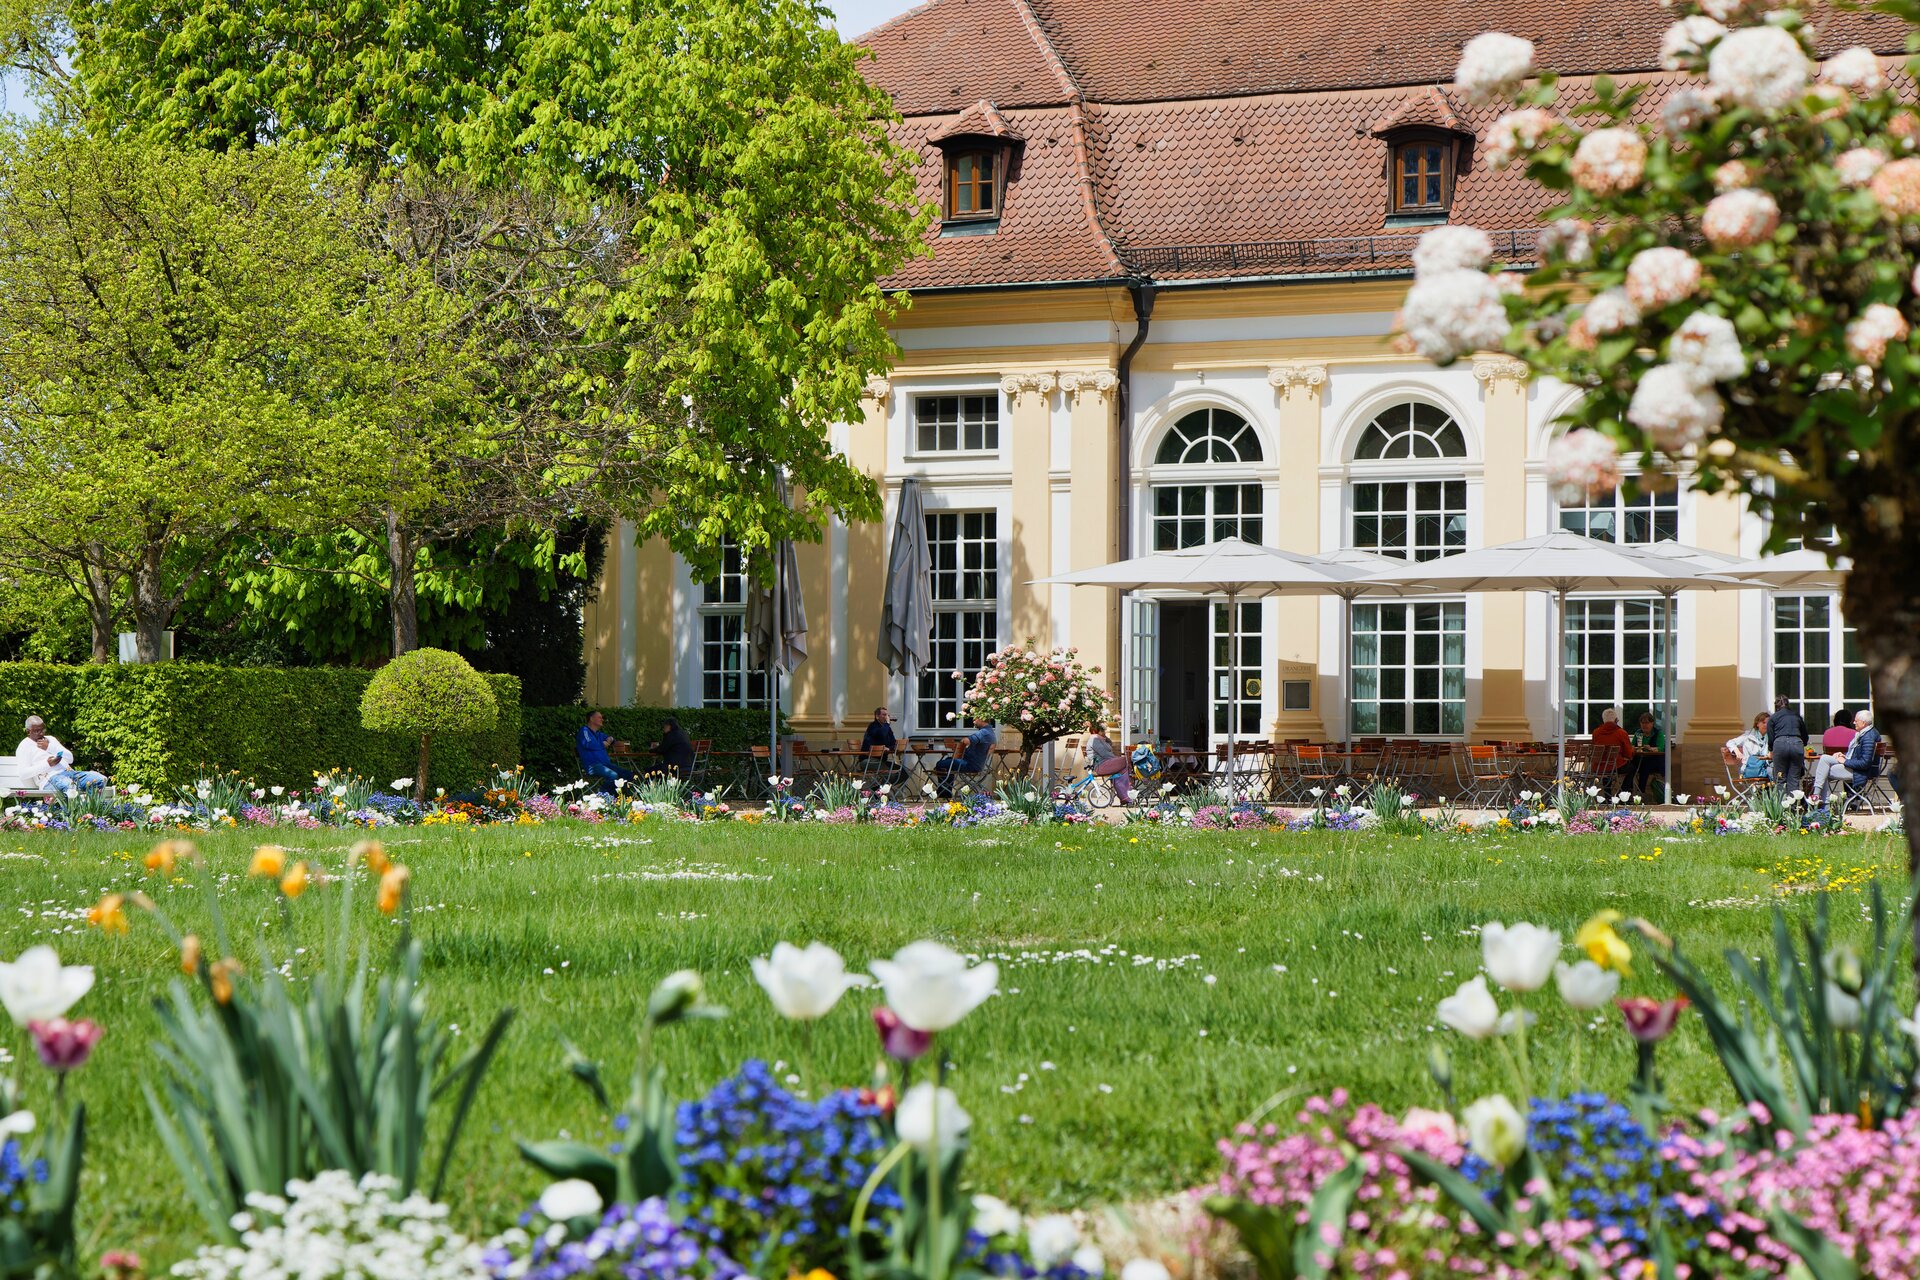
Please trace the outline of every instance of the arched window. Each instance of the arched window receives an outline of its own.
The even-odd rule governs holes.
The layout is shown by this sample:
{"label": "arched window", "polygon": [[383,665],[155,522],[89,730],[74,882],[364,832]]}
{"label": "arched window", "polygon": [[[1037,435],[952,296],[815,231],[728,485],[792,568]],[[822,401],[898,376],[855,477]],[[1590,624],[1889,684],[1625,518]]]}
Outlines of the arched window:
{"label": "arched window", "polygon": [[1257,434],[1248,422],[1228,410],[1209,408],[1194,411],[1182,417],[1169,429],[1154,458],[1155,465],[1188,465],[1210,463],[1249,463],[1263,461],[1263,456]]}
{"label": "arched window", "polygon": [[1440,408],[1421,402],[1407,402],[1396,405],[1377,416],[1362,432],[1354,454],[1355,461],[1466,458],[1467,450],[1464,435],[1458,424]]}

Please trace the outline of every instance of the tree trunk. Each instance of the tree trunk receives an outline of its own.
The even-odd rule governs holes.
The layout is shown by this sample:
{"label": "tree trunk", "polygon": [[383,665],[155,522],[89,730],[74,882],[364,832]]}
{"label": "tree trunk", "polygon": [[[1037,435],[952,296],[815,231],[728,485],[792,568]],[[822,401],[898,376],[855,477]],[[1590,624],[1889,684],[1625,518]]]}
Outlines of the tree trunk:
{"label": "tree trunk", "polygon": [[390,577],[389,599],[392,628],[392,656],[398,657],[419,647],[419,634],[416,587],[414,571],[419,542],[401,523],[396,512],[389,508],[386,514],[386,545]]}
{"label": "tree trunk", "polygon": [[427,795],[431,733],[422,733],[420,742],[415,789],[415,799],[417,804],[424,805]]}
{"label": "tree trunk", "polygon": [[[1851,547],[1853,563],[1845,588],[1844,610],[1847,623],[1856,630],[1871,682],[1876,726],[1894,745],[1900,761],[1896,784],[1902,807],[1901,817],[1908,851],[1909,891],[1920,883],[1920,735],[1920,527],[1904,538],[1887,538],[1877,544],[1854,539]],[[1915,981],[1920,985],[1920,893],[1915,893],[1910,924]]]}
{"label": "tree trunk", "polygon": [[86,590],[86,601],[91,633],[91,661],[100,664],[112,663],[118,658],[115,627],[116,616],[113,604],[114,576],[103,567],[104,549],[97,544],[90,544],[82,560],[82,569]]}
{"label": "tree trunk", "polygon": [[177,607],[177,601],[165,591],[162,550],[156,544],[145,551],[133,575],[131,609],[133,617],[136,663],[147,664],[165,660],[165,634]]}

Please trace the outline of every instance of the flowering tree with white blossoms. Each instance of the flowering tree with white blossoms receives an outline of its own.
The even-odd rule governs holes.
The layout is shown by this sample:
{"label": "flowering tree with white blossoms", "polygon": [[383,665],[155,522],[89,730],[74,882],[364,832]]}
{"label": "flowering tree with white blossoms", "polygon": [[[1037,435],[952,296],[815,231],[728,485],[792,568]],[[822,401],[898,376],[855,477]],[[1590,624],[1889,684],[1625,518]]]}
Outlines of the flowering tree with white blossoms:
{"label": "flowering tree with white blossoms", "polygon": [[[1444,364],[1476,350],[1502,350],[1584,392],[1548,462],[1549,476],[1565,498],[1605,491],[1621,483],[1620,451],[1639,453],[1644,486],[1666,483],[1686,469],[1700,488],[1743,492],[1772,517],[1771,550],[1834,530],[1833,554],[1853,557],[1844,603],[1870,671],[1879,723],[1903,749],[1902,799],[1911,811],[1920,754],[1920,355],[1910,331],[1920,312],[1920,110],[1895,94],[1884,60],[1862,46],[1816,60],[1816,30],[1803,13],[1756,0],[1703,0],[1682,6],[1661,47],[1663,65],[1687,78],[1655,102],[1658,87],[1595,77],[1587,93],[1535,68],[1530,42],[1495,32],[1476,37],[1464,48],[1456,85],[1470,100],[1514,103],[1489,129],[1480,156],[1493,169],[1515,166],[1561,198],[1543,217],[1538,268],[1524,278],[1493,263],[1490,238],[1472,227],[1439,228],[1423,238],[1403,314],[1404,334],[1421,353]],[[1874,8],[1920,26],[1920,0],[1886,0]],[[1920,831],[1907,822],[1910,863],[1920,873]]]}
{"label": "flowering tree with white blossoms", "polygon": [[990,655],[965,694],[959,713],[967,719],[1008,726],[1021,732],[1021,773],[1026,775],[1039,748],[1070,733],[1085,733],[1093,724],[1104,723],[1110,712],[1109,698],[1098,678],[1099,668],[1083,666],[1077,659],[1077,648],[1065,647],[1043,652],[1029,644],[1025,647],[1008,646]]}

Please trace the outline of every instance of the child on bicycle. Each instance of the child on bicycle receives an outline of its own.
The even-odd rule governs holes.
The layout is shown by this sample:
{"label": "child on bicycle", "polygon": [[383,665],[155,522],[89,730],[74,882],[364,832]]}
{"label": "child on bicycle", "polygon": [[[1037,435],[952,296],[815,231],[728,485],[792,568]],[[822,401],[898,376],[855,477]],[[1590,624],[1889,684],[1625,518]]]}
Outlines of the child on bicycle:
{"label": "child on bicycle", "polygon": [[1085,753],[1094,775],[1110,778],[1115,794],[1122,805],[1131,804],[1131,759],[1117,752],[1104,727],[1098,724],[1090,726],[1090,735],[1085,747]]}

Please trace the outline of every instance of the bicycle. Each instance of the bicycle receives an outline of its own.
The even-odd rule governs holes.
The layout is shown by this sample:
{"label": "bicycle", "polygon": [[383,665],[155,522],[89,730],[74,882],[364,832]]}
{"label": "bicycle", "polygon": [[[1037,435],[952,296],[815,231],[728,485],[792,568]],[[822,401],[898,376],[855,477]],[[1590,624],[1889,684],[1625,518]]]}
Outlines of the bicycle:
{"label": "bicycle", "polygon": [[1112,807],[1120,801],[1109,776],[1098,775],[1090,767],[1085,775],[1068,784],[1056,796],[1056,807],[1063,809],[1078,809],[1084,812]]}

